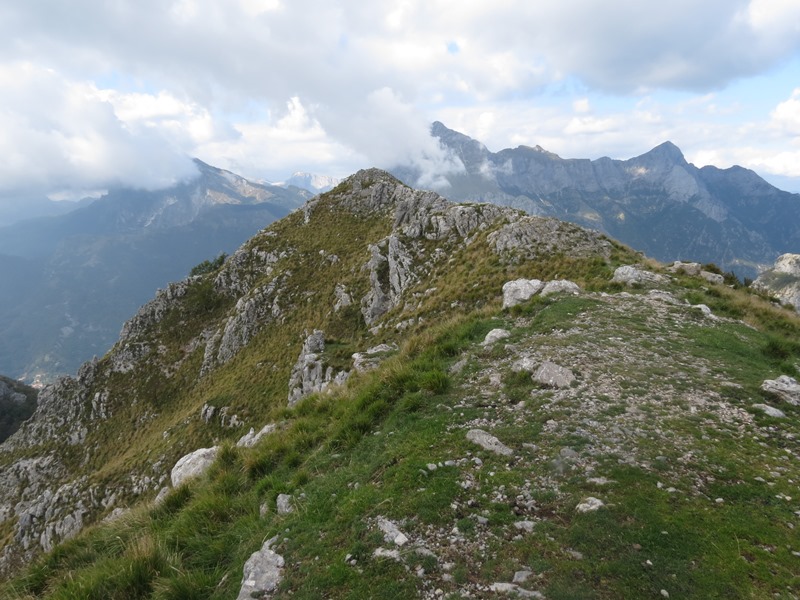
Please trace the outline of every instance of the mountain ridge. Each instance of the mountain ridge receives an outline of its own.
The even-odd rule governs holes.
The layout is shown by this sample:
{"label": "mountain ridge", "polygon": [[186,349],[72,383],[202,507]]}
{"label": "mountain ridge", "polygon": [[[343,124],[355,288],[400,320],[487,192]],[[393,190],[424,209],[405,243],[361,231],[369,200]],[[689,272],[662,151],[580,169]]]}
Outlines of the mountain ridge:
{"label": "mountain ridge", "polygon": [[170,284],[130,318],[110,352],[42,391],[36,415],[0,447],[0,529],[6,573],[31,559],[32,563],[0,589],[12,598],[81,596],[154,598],[307,597],[496,597],[637,597],[669,594],[700,598],[789,595],[796,584],[797,458],[798,410],[787,379],[797,375],[799,318],[757,296],[706,279],[695,264],[666,268],[592,230],[490,204],[455,204],[432,192],[410,189],[383,171],[363,170],[258,233],[212,272]]}
{"label": "mountain ridge", "polygon": [[157,288],[182,277],[198,262],[232,251],[263,226],[297,208],[311,194],[296,187],[284,188],[253,183],[239,176],[196,160],[198,177],[168,189],[151,192],[126,188],[112,191],[90,204],[62,216],[29,220],[0,230],[0,264],[0,277],[9,295],[0,294],[0,372],[31,381],[71,372],[92,355],[102,355],[115,340],[125,318],[150,297]]}
{"label": "mountain ridge", "polygon": [[[665,142],[640,156],[626,160],[600,159],[563,159],[545,150],[523,146],[491,152],[482,144],[437,122],[431,128],[432,135],[464,162],[466,173],[446,175],[451,187],[444,193],[451,199],[465,201],[486,201],[520,208],[531,214],[547,215],[597,229],[661,261],[694,260],[715,263],[724,270],[733,270],[741,277],[753,278],[780,254],[797,251],[800,246],[800,229],[788,225],[800,222],[800,195],[778,190],[752,171],[738,167],[723,169],[708,166],[699,169],[688,163],[679,148],[671,142]],[[399,167],[393,170],[402,180],[417,180],[413,169]]]}

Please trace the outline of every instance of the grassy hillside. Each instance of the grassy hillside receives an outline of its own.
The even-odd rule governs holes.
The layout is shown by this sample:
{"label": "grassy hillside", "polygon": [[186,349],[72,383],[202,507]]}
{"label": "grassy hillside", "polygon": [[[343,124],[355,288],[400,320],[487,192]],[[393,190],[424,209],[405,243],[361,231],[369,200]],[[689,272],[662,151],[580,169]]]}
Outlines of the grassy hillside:
{"label": "grassy hillside", "polygon": [[[569,225],[528,218],[523,230],[515,213],[471,206],[453,222],[451,208],[404,209],[425,199],[407,194],[379,173],[366,171],[255,237],[215,272],[190,280],[166,303],[143,310],[113,351],[76,384],[76,399],[108,392],[107,417],[94,420],[82,443],[61,449],[65,473],[86,473],[98,497],[112,488],[117,496],[85,520],[97,522],[21,569],[0,588],[7,598],[236,598],[245,562],[268,538],[285,561],[276,597],[313,598],[505,597],[590,598],[795,598],[800,586],[798,408],[760,390],[765,379],[798,374],[800,322],[796,315],[748,293],[684,275],[667,276],[656,263],[644,266],[663,275],[662,283],[632,287],[610,281],[616,267],[644,260],[625,248]],[[287,407],[288,382],[305,337],[314,329],[325,331],[324,363],[336,371],[352,366],[351,354],[385,342],[381,365]],[[220,445],[217,461],[205,475],[172,489],[158,505],[150,502],[180,455],[210,444]],[[575,281],[582,293],[539,296],[510,309],[502,309],[502,284],[520,278]],[[406,276],[394,306],[370,324],[360,308],[376,281],[387,289]],[[573,381],[560,387],[537,382],[535,368],[547,362],[570,371]],[[406,272],[402,253],[370,270],[367,263],[395,235],[412,259]],[[53,451],[53,440],[6,450],[5,462]],[[271,422],[277,428],[251,449],[234,446],[240,435]],[[501,455],[470,440],[473,430],[487,431],[509,450]],[[498,232],[536,231],[523,244],[501,250]],[[244,340],[230,358],[213,336],[224,329]],[[393,523],[408,541],[398,545],[380,527]],[[293,511],[280,515],[276,508],[279,494],[288,494]],[[336,308],[337,290],[345,289],[354,303]],[[769,417],[756,403],[778,407],[786,416]],[[486,334],[502,328],[509,337],[486,344]],[[108,523],[98,519],[126,505],[131,509]],[[15,534],[13,518],[2,524],[9,545]],[[579,510],[591,497],[603,503],[598,510]],[[236,330],[237,314],[256,316]],[[214,416],[204,420],[202,409],[214,406]]]}

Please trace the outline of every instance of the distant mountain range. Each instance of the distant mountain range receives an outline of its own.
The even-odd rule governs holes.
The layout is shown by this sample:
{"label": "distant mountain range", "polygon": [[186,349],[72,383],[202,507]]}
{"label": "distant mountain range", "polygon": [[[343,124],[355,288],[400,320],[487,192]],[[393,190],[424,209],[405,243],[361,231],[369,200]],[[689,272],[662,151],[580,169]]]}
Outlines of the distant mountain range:
{"label": "distant mountain range", "polygon": [[2,196],[0,200],[0,228],[5,227],[24,220],[41,217],[62,215],[87,205],[95,199],[87,198],[77,201],[54,201],[44,197],[35,196],[31,197],[9,196]]}
{"label": "distant mountain range", "polygon": [[55,374],[74,373],[78,366],[94,354],[103,355],[117,337],[124,320],[152,296],[155,290],[187,275],[194,264],[230,252],[263,227],[299,206],[313,194],[301,188],[259,184],[196,160],[199,174],[194,180],[163,190],[152,192],[130,189],[115,189],[89,205],[63,215],[29,220],[0,229],[0,374],[32,381],[52,378]]}
{"label": "distant mountain range", "polygon": [[[629,160],[597,159],[564,159],[540,147],[521,146],[492,153],[482,143],[436,122],[432,127],[432,134],[464,163],[465,173],[445,175],[451,186],[441,193],[454,200],[487,202],[520,208],[534,215],[551,216],[599,230],[658,260],[669,261],[681,259],[715,263],[724,270],[731,270],[741,277],[753,278],[783,253],[800,251],[800,195],[778,190],[752,171],[736,166],[725,170],[710,166],[698,168],[687,162],[677,146],[668,141],[642,155]],[[402,167],[392,170],[400,179],[414,183],[420,174],[413,169]]]}

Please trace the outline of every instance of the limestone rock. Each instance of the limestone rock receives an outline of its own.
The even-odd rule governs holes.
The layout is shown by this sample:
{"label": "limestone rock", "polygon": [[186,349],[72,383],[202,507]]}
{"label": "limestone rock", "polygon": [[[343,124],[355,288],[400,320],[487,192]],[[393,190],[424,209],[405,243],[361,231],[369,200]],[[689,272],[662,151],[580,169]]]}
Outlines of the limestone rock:
{"label": "limestone rock", "polygon": [[768,293],[776,297],[783,303],[793,305],[796,310],[800,310],[800,254],[782,254],[776,261],[772,267],[763,271],[753,283],[752,286],[757,289]]}
{"label": "limestone rock", "polygon": [[385,359],[388,354],[395,352],[398,348],[396,345],[380,344],[377,346],[371,347],[364,352],[354,353],[352,356],[354,369],[359,372],[364,372],[378,367],[381,362]]}
{"label": "limestone rock", "polygon": [[254,428],[251,428],[248,433],[241,437],[237,442],[236,446],[248,448],[252,447],[258,443],[263,437],[273,432],[276,428],[276,424],[267,424],[262,429],[257,432],[255,432]]}
{"label": "limestone rock", "polygon": [[485,449],[500,455],[507,456],[513,455],[513,450],[502,443],[495,437],[485,431],[478,429],[472,429],[467,432],[466,439],[477,444]]}
{"label": "limestone rock", "polygon": [[219,448],[216,446],[209,448],[202,448],[186,455],[177,461],[171,472],[171,481],[173,487],[177,487],[187,480],[202,474],[211,466],[216,458]]}
{"label": "limestone rock", "polygon": [[482,344],[484,346],[489,346],[503,339],[507,339],[511,335],[509,331],[501,328],[496,328],[488,332]]}
{"label": "limestone rock", "polygon": [[793,378],[787,375],[783,375],[774,380],[765,380],[762,384],[761,389],[774,394],[788,403],[796,406],[800,406],[800,384]]}
{"label": "limestone rock", "polygon": [[558,293],[563,293],[575,295],[580,294],[581,290],[579,286],[573,282],[566,280],[554,280],[546,283],[540,293],[541,296],[546,296]]}
{"label": "limestone rock", "polygon": [[710,271],[700,270],[700,276],[707,281],[713,284],[721,285],[724,284],[724,276],[717,273],[708,272]]}
{"label": "limestone rock", "polygon": [[403,534],[395,523],[384,517],[378,517],[377,522],[379,529],[383,532],[385,541],[388,543],[393,543],[398,546],[404,546],[408,541],[407,535]]}
{"label": "limestone rock", "polygon": [[763,411],[766,414],[771,417],[780,418],[785,418],[786,416],[784,412],[779,409],[773,407],[765,404],[754,404],[753,408]]}
{"label": "limestone rock", "polygon": [[264,543],[261,549],[250,556],[244,566],[242,584],[236,600],[251,600],[255,598],[265,599],[272,595],[277,589],[283,577],[284,558],[273,551],[271,547],[277,539],[273,538]]}
{"label": "limestone rock", "polygon": [[605,505],[601,500],[594,497],[587,497],[580,503],[576,507],[576,511],[583,513],[596,511]]}
{"label": "limestone rock", "polygon": [[542,290],[544,283],[537,279],[530,280],[526,279],[519,279],[514,281],[510,281],[504,284],[502,289],[503,293],[503,309],[510,308],[527,301],[533,296]]}
{"label": "limestone rock", "polygon": [[368,246],[371,256],[364,268],[369,272],[370,290],[361,300],[362,314],[366,323],[371,325],[387,312],[397,305],[403,292],[416,278],[411,268],[413,260],[409,251],[396,235],[391,235],[377,244]]}
{"label": "limestone rock", "polygon": [[623,283],[632,286],[636,285],[639,286],[660,285],[666,281],[663,276],[628,265],[619,267],[615,271],[611,281],[617,283]]}
{"label": "limestone rock", "polygon": [[667,269],[671,272],[676,273],[682,272],[688,275],[699,275],[702,268],[700,264],[701,263],[691,262],[674,261],[672,265]]}
{"label": "limestone rock", "polygon": [[544,361],[532,375],[533,380],[541,384],[557,388],[568,388],[575,381],[575,377],[571,370],[567,369],[549,361]]}
{"label": "limestone rock", "polygon": [[289,406],[293,406],[301,399],[313,393],[323,391],[331,384],[339,384],[344,383],[349,375],[348,371],[335,372],[330,366],[326,367],[322,357],[325,347],[325,341],[324,332],[320,330],[315,330],[306,338],[297,361],[294,366],[289,381],[289,391],[288,400]]}
{"label": "limestone rock", "polygon": [[276,510],[279,515],[284,515],[292,513],[294,511],[294,507],[292,503],[293,499],[291,495],[285,494],[278,494],[276,501]]}

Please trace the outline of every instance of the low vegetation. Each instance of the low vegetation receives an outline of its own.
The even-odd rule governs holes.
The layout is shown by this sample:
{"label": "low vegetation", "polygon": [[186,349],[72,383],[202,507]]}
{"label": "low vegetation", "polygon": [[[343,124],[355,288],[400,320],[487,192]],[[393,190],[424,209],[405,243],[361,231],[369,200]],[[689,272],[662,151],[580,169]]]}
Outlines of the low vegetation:
{"label": "low vegetation", "polygon": [[[155,362],[138,373],[139,388],[128,390],[128,423],[151,405],[154,417],[132,440],[125,455],[103,455],[107,476],[118,476],[125,461],[147,462],[213,442],[221,446],[215,465],[203,476],[172,490],[159,504],[130,500],[131,510],[112,521],[96,523],[33,562],[0,587],[0,596],[15,599],[227,599],[237,597],[245,560],[269,538],[286,563],[276,598],[450,598],[514,596],[515,590],[548,598],[796,598],[800,587],[800,455],[800,409],[760,390],[765,379],[798,374],[800,321],[796,315],[746,291],[682,275],[667,280],[656,293],[610,282],[615,268],[642,258],[616,244],[609,258],[578,258],[556,252],[529,261],[503,262],[486,250],[487,228],[469,245],[459,245],[404,292],[404,300],[371,332],[356,309],[332,311],[335,283],[343,283],[356,299],[366,295],[364,245],[390,233],[385,220],[336,211],[336,196],[353,192],[347,181],[327,195],[313,216],[328,225],[309,237],[300,211],[274,226],[275,236],[255,237],[246,251],[275,252],[279,245],[292,251],[270,276],[287,271],[282,315],[211,376],[194,381],[204,350],[188,343],[229,309],[233,301],[215,296],[213,268],[181,302],[193,311],[164,315],[159,336],[176,370],[166,385]],[[315,327],[326,331],[326,352],[338,369],[351,353],[381,342],[397,345],[378,366],[287,408],[287,382],[304,335]],[[584,289],[580,295],[537,296],[511,309],[501,309],[502,283],[519,278],[572,279]],[[561,388],[537,381],[523,361],[538,365],[548,361],[570,371],[575,381]],[[225,407],[247,425],[232,427],[198,418],[203,406]],[[489,432],[512,451],[510,455],[496,454],[466,439],[474,428]],[[234,445],[248,426],[277,425],[252,449]],[[383,518],[397,525],[409,542],[398,546],[387,540],[377,523]],[[275,507],[280,494],[290,495],[292,512],[280,515]],[[504,328],[508,338],[484,345],[487,332]],[[603,502],[599,510],[578,511],[590,496]],[[780,407],[786,417],[772,417],[753,405]]]}

